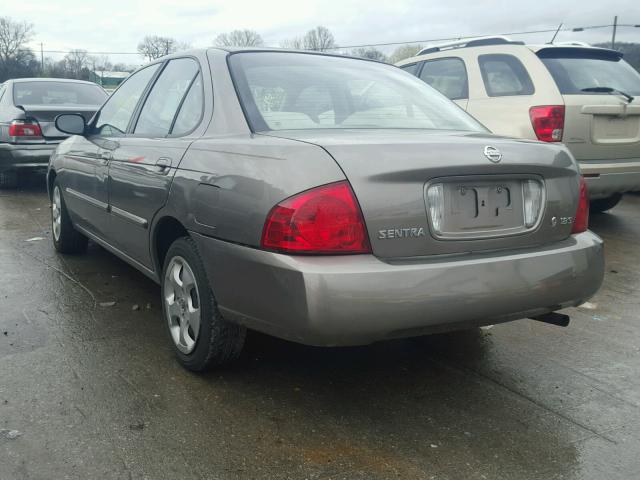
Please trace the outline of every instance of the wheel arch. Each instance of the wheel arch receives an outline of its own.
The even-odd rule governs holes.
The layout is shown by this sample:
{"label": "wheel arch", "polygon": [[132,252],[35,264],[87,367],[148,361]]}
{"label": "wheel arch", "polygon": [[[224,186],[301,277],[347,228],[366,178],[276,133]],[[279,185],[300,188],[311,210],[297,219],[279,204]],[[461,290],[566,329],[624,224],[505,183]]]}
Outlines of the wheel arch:
{"label": "wheel arch", "polygon": [[189,237],[188,231],[181,221],[170,215],[165,215],[156,222],[152,232],[151,246],[152,250],[152,256],[157,275],[160,280],[163,266],[168,251],[172,243],[176,240],[183,237]]}

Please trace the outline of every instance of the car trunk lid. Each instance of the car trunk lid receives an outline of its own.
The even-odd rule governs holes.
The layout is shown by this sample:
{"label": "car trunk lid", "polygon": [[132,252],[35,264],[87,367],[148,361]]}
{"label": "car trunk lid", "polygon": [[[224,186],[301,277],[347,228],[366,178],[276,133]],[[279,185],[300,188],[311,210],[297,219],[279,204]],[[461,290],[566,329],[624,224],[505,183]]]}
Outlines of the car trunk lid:
{"label": "car trunk lid", "polygon": [[[579,179],[575,162],[563,147],[536,142],[511,140],[484,134],[417,130],[288,130],[268,134],[314,144],[324,148],[340,166],[351,184],[362,209],[374,255],[385,258],[414,257],[429,255],[520,248],[556,241],[567,237],[571,230],[570,220],[576,212],[579,184]],[[542,187],[542,212],[532,227],[524,227],[524,185],[530,181],[539,182]],[[442,222],[436,226],[432,204],[437,201],[429,191],[432,186],[440,190]]]}

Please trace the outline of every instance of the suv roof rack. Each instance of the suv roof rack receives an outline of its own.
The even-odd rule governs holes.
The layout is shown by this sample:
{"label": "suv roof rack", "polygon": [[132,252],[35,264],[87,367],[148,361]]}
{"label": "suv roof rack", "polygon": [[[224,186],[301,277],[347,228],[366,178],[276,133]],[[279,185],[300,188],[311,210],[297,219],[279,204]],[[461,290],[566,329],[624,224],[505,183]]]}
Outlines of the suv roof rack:
{"label": "suv roof rack", "polygon": [[433,53],[445,50],[461,48],[475,47],[479,46],[512,44],[519,45],[524,45],[524,42],[520,41],[513,41],[509,38],[505,36],[488,36],[486,37],[478,37],[468,38],[427,47],[419,51],[416,55],[421,55],[429,53]]}

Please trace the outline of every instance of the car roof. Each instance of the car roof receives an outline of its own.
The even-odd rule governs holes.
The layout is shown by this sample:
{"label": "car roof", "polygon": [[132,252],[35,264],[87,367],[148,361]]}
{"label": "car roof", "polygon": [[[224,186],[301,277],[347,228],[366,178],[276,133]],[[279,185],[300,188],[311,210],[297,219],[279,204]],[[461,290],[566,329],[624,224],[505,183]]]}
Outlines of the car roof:
{"label": "car roof", "polygon": [[423,48],[419,54],[397,62],[396,65],[404,65],[420,61],[429,55],[471,49],[492,49],[490,47],[525,48],[536,53],[546,50],[559,49],[581,51],[589,50],[601,52],[608,52],[614,55],[623,56],[620,52],[610,49],[592,46],[583,42],[565,42],[541,44],[525,44],[522,42],[515,42],[509,41],[504,37],[495,37],[495,44],[485,42],[492,39],[488,37],[482,37],[478,39],[468,39],[469,43],[478,40],[483,40],[483,44],[475,44],[467,45],[463,42],[456,42],[452,44],[441,44]]}

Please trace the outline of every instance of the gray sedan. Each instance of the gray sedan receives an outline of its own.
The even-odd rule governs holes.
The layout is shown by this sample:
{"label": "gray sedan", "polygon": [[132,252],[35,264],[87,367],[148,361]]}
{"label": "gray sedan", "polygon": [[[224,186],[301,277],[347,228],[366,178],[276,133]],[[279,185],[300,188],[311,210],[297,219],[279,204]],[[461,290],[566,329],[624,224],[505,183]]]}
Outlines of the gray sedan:
{"label": "gray sedan", "polygon": [[379,340],[466,328],[530,317],[561,323],[551,312],[583,302],[597,291],[603,279],[603,242],[588,230],[588,199],[585,184],[570,153],[563,146],[496,137],[431,87],[397,68],[372,61],[306,52],[208,49],[165,57],[131,74],[88,124],[82,115],[61,115],[56,119],[57,129],[74,135],[61,144],[51,159],[47,181],[52,202],[53,243],[60,253],[80,253],[92,239],[160,284],[165,325],[178,359],[187,368],[198,371],[233,360],[241,353],[247,327],[304,344],[327,346],[365,344]]}

